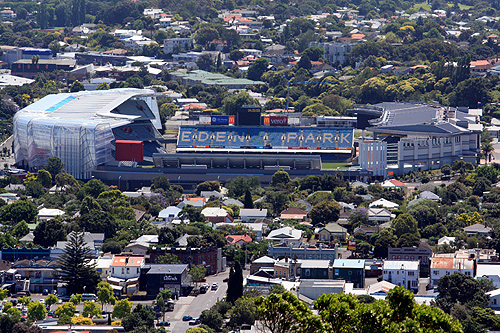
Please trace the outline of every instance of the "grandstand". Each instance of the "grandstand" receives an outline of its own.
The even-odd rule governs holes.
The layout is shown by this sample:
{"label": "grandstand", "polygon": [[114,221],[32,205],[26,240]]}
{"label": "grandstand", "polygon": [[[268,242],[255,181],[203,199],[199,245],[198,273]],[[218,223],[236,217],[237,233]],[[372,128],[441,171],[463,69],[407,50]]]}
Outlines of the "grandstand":
{"label": "grandstand", "polygon": [[177,152],[181,152],[258,153],[305,153],[309,151],[316,151],[322,154],[351,154],[353,142],[353,128],[281,127],[252,127],[230,126],[182,126],[179,131],[177,146]]}
{"label": "grandstand", "polygon": [[97,166],[115,163],[115,140],[143,141],[144,145],[144,160],[151,162],[153,154],[165,152],[159,143],[161,136],[158,131],[161,126],[157,105],[153,91],[144,89],[134,89],[128,88],[97,91],[87,91],[49,95],[17,112],[14,118],[14,152],[16,165],[31,170],[38,170],[46,164],[49,157],[57,156],[63,161],[66,171],[78,179],[90,179]]}

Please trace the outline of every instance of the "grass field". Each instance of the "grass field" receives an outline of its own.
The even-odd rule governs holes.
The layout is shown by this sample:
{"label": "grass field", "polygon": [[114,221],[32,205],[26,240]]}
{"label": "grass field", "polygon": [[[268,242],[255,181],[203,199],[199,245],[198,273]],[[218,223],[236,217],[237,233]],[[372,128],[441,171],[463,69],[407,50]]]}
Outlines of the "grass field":
{"label": "grass field", "polygon": [[322,163],[322,169],[327,169],[348,168],[352,165],[348,163]]}

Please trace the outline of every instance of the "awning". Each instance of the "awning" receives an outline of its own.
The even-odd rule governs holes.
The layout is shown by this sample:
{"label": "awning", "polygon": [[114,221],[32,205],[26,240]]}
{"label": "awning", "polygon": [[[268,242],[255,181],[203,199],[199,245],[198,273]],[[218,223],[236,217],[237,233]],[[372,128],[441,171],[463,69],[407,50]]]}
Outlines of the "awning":
{"label": "awning", "polygon": [[122,286],[110,285],[112,289],[119,291],[122,291],[123,289],[123,287]]}
{"label": "awning", "polygon": [[107,280],[108,282],[119,283],[127,281],[124,279],[113,277],[108,277]]}
{"label": "awning", "polygon": [[9,269],[5,272],[8,274],[15,274],[17,271],[17,269],[12,268],[10,269]]}

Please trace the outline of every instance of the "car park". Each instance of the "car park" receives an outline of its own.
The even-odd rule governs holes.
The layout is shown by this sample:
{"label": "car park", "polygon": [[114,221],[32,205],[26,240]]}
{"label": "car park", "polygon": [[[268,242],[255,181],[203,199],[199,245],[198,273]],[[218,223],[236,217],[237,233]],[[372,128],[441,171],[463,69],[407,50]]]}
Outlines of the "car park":
{"label": "car park", "polygon": [[189,325],[197,325],[201,323],[200,319],[198,318],[193,318],[189,321]]}
{"label": "car park", "polygon": [[189,321],[194,318],[191,317],[193,316],[188,315],[184,315],[182,319],[184,321]]}

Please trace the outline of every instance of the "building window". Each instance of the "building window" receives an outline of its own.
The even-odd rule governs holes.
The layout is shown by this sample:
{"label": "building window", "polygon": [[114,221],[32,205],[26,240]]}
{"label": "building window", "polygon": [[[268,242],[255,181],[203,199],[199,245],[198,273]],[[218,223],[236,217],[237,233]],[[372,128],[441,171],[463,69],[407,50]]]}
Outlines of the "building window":
{"label": "building window", "polygon": [[446,275],[450,275],[450,272],[448,271],[446,271]]}
{"label": "building window", "polygon": [[437,271],[433,271],[434,276],[435,275],[439,275],[439,272]]}
{"label": "building window", "polygon": [[412,287],[417,287],[417,281],[412,281]]}
{"label": "building window", "polygon": [[352,275],[352,271],[348,271],[348,275]]}
{"label": "building window", "polygon": [[497,298],[493,299],[493,304],[496,305],[497,305],[497,299],[495,299]]}
{"label": "building window", "polygon": [[339,274],[339,269],[335,269],[335,275],[338,276]]}
{"label": "building window", "polygon": [[414,276],[414,272],[408,272],[409,277],[410,276]]}
{"label": "building window", "polygon": [[465,272],[465,276],[466,275],[470,276],[471,275],[470,272]]}
{"label": "building window", "polygon": [[122,274],[126,273],[125,272],[125,269],[123,267],[122,269]]}
{"label": "building window", "polygon": [[305,272],[305,276],[310,276],[310,269],[306,269]]}

